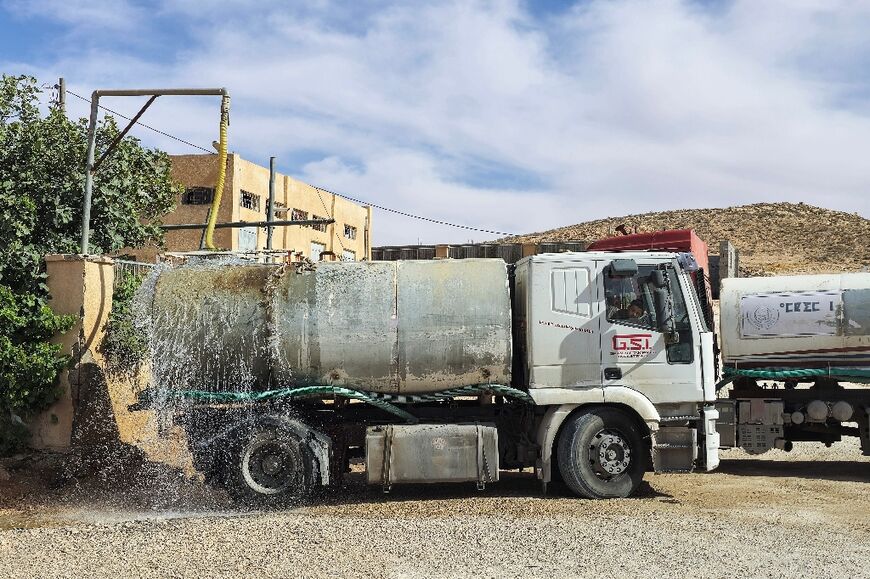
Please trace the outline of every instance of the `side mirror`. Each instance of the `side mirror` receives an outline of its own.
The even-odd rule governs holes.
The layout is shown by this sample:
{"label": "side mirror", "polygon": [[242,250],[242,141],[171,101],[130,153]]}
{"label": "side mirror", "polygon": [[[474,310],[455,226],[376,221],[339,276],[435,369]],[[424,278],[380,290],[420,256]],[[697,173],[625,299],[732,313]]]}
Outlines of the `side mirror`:
{"label": "side mirror", "polygon": [[613,276],[620,277],[631,277],[637,275],[638,271],[637,263],[632,259],[614,259],[611,264],[611,272]]}
{"label": "side mirror", "polygon": [[676,331],[673,308],[669,299],[668,291],[662,287],[657,287],[653,292],[653,298],[656,316],[658,331],[664,334],[667,343],[674,343],[680,339]]}

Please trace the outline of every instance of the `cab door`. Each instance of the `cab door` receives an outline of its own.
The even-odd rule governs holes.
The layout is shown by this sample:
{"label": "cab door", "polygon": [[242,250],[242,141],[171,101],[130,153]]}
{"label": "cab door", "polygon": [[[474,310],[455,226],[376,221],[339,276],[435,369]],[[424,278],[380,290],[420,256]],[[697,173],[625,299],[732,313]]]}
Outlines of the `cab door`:
{"label": "cab door", "polygon": [[532,272],[530,284],[530,314],[527,321],[530,340],[530,369],[529,382],[532,387],[600,387],[599,323],[601,302],[597,280],[600,272],[600,261],[566,261],[562,262],[550,261],[532,262]]}
{"label": "cab door", "polygon": [[625,386],[640,391],[654,403],[673,403],[703,400],[699,345],[694,336],[680,278],[671,267],[667,272],[673,302],[677,333],[676,341],[668,342],[664,334],[660,331],[653,300],[654,287],[649,275],[659,266],[653,265],[639,265],[636,274],[631,276],[615,276],[610,267],[604,267],[601,272],[604,308],[601,318],[601,363],[602,383],[606,386]]}

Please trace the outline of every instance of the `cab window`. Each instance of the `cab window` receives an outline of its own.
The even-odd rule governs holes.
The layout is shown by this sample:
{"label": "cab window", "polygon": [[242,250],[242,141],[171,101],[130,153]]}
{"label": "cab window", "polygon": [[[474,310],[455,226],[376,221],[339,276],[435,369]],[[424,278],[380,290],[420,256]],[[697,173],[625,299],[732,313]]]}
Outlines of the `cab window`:
{"label": "cab window", "polygon": [[668,273],[672,294],[675,324],[677,340],[667,345],[667,358],[669,363],[676,364],[687,364],[693,362],[693,337],[690,316],[677,274],[673,269],[669,269]]}
{"label": "cab window", "polygon": [[653,303],[653,287],[649,280],[650,273],[654,270],[654,266],[639,266],[636,276],[614,276],[608,270],[604,280],[606,309],[607,321],[619,324],[652,329],[656,329],[655,309]]}
{"label": "cab window", "polygon": [[[656,266],[639,266],[637,275],[631,276],[614,276],[609,270],[605,275],[604,281],[606,312],[606,317],[609,322],[621,325],[659,331],[659,326],[654,308],[653,294],[655,287],[649,277]],[[676,334],[675,341],[667,343],[666,350],[668,362],[674,364],[691,363],[693,359],[692,332],[690,319],[686,304],[676,272],[668,267],[667,274],[669,281],[674,312]]]}

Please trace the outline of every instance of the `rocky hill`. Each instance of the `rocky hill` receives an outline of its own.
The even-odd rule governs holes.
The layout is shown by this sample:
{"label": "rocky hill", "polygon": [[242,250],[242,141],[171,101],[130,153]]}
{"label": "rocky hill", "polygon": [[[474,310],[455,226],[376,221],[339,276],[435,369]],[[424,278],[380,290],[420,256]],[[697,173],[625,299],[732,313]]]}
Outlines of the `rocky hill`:
{"label": "rocky hill", "polygon": [[762,203],[725,208],[678,210],[608,218],[526,235],[509,238],[503,241],[540,242],[547,241],[592,240],[616,235],[616,227],[624,223],[629,231],[645,232],[667,229],[691,228],[709,244],[711,253],[718,253],[719,240],[730,240],[740,252],[742,275],[763,275],[857,271],[870,267],[870,220],[859,215],[825,209],[801,203]]}

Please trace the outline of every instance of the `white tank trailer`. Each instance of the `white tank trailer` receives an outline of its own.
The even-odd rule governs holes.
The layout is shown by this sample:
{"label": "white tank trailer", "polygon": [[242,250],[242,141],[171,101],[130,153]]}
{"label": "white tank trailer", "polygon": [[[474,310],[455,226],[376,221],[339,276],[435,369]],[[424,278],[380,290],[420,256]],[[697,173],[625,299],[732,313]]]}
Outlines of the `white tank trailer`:
{"label": "white tank trailer", "polygon": [[848,273],[828,275],[813,275],[723,279],[720,296],[720,318],[723,360],[725,364],[743,368],[782,366],[810,368],[825,368],[831,366],[870,366],[870,273]]}
{"label": "white tank trailer", "polygon": [[723,279],[720,294],[720,316],[722,355],[728,382],[733,381],[728,401],[719,402],[720,420],[719,430],[723,445],[739,446],[752,453],[761,453],[774,448],[790,450],[794,441],[820,441],[829,445],[845,435],[860,436],[864,454],[870,454],[868,439],[868,408],[870,404],[870,387],[856,384],[844,388],[844,383],[866,381],[870,376],[870,272],[842,274]]}

